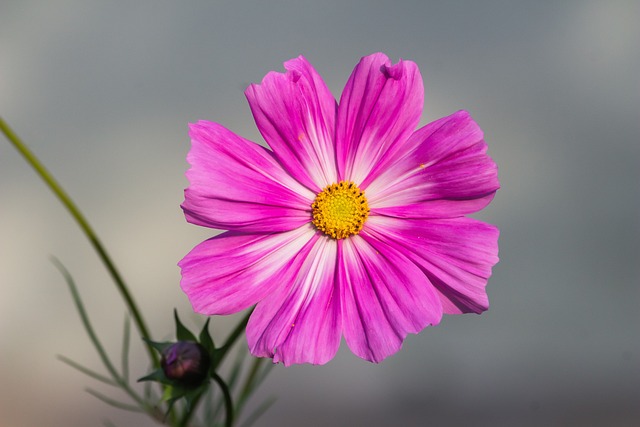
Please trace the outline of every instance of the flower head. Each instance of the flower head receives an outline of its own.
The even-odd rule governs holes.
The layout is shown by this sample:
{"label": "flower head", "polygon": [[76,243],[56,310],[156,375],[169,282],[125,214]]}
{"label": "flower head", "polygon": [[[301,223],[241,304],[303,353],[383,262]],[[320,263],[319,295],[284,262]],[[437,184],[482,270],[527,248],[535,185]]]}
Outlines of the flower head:
{"label": "flower head", "polygon": [[285,363],[326,363],[336,354],[342,335],[355,355],[375,363],[398,351],[408,333],[417,333],[427,326],[438,324],[443,314],[480,313],[489,308],[485,287],[493,266],[498,260],[498,228],[464,216],[482,209],[490,202],[499,186],[496,164],[489,158],[481,129],[464,110],[416,129],[423,110],[423,84],[416,64],[407,60],[392,64],[382,52],[363,57],[352,72],[338,104],[313,66],[302,55],[285,63],[286,73],[269,72],[260,84],[252,84],[245,92],[258,128],[270,149],[244,139],[216,123],[202,121],[190,125],[189,182],[182,207],[190,223],[228,231],[199,244],[179,264],[182,270],[181,286],[197,312],[209,315],[234,313],[257,304],[246,328],[250,353]]}
{"label": "flower head", "polygon": [[166,377],[171,380],[175,381],[186,386],[196,386],[201,384],[204,380],[208,378],[211,361],[211,359],[207,351],[203,346],[196,342],[188,341],[178,341],[165,348],[162,352],[161,367]]}

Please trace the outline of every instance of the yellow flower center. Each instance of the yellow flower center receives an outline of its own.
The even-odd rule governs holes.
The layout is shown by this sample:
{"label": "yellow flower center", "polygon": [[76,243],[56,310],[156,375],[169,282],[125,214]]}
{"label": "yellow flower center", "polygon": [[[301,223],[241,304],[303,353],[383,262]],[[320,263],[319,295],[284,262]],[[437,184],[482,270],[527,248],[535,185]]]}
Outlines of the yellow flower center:
{"label": "yellow flower center", "polygon": [[347,181],[339,181],[341,182],[332,184],[323,189],[316,197],[312,205],[313,224],[321,231],[327,235],[337,239],[342,239],[359,233],[363,226],[369,214],[369,209],[367,201],[363,191],[358,188],[353,182]]}

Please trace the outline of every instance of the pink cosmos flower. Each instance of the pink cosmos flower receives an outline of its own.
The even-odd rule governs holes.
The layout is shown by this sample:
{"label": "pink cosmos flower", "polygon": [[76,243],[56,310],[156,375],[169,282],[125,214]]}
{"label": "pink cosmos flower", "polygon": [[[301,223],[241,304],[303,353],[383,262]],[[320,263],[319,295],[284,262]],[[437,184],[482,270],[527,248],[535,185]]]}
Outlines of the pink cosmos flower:
{"label": "pink cosmos flower", "polygon": [[399,350],[406,335],[439,323],[443,314],[480,313],[489,308],[485,287],[498,258],[498,228],[464,216],[480,210],[490,202],[499,186],[496,164],[489,158],[481,129],[464,110],[415,130],[421,116],[424,96],[421,76],[415,63],[405,60],[393,65],[382,52],[362,58],[348,80],[338,104],[319,75],[303,56],[285,62],[286,73],[269,72],[260,84],[252,84],[245,92],[257,126],[271,150],[238,136],[217,123],[202,121],[190,125],[189,182],[182,207],[189,223],[228,231],[200,243],[179,264],[182,270],[181,286],[196,311],[206,315],[235,313],[257,304],[245,330],[250,350],[254,356],[272,357],[274,362],[326,364],[336,354],[342,337],[357,356],[376,363]]}

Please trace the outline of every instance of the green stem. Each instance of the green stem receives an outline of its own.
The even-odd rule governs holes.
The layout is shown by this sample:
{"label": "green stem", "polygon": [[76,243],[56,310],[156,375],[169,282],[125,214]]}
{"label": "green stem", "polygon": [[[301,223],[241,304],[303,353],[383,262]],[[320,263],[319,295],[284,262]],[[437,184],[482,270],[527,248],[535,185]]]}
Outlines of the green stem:
{"label": "green stem", "polygon": [[185,409],[183,416],[178,425],[178,427],[187,427],[192,417],[195,413],[199,402],[202,396],[202,392],[193,399]]}
{"label": "green stem", "polygon": [[[0,129],[11,143],[20,153],[26,161],[36,172],[65,207],[83,231],[105,266],[114,281],[124,300],[133,318],[139,332],[142,337],[150,340],[151,336],[139,310],[125,283],[105,249],[86,219],[72,200],[51,174],[39,160],[12,130],[6,122],[0,116]],[[147,344],[147,351],[154,366],[159,366],[159,360],[157,355],[151,346]]]}
{"label": "green stem", "polygon": [[249,322],[249,318],[253,312],[253,307],[242,319],[238,324],[235,329],[231,332],[222,346],[221,349],[225,349],[225,352],[231,348],[238,338],[247,327],[247,323]]}
{"label": "green stem", "polygon": [[231,396],[230,391],[227,385],[222,378],[217,375],[219,374],[213,373],[212,376],[213,379],[220,387],[224,397],[225,405],[226,416],[225,421],[225,427],[232,427],[234,420],[234,410]]}
{"label": "green stem", "polygon": [[248,375],[239,397],[238,401],[237,410],[238,414],[240,412],[244,404],[253,390],[252,389],[256,380],[256,378],[260,368],[265,360],[264,358],[255,358],[251,369]]}
{"label": "green stem", "polygon": [[217,369],[222,363],[224,359],[231,349],[235,342],[240,336],[245,329],[249,319],[253,311],[253,307],[248,312],[237,325],[227,338],[224,344],[220,347],[214,350],[214,369]]}

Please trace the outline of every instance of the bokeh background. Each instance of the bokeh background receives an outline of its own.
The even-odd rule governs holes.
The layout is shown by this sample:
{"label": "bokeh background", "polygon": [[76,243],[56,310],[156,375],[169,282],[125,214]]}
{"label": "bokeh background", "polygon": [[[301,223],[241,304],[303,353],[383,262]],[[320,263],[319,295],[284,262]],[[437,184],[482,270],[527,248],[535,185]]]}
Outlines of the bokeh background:
{"label": "bokeh background", "polygon": [[[499,165],[502,187],[493,203],[477,217],[501,227],[500,259],[488,288],[492,308],[482,315],[447,316],[440,325],[408,338],[402,351],[377,366],[357,359],[344,345],[335,359],[325,366],[276,367],[252,404],[274,394],[279,400],[257,424],[264,426],[640,426],[640,47],[640,3],[632,0],[532,1],[324,1],[312,0],[175,2],[162,0],[127,2],[1,0],[0,5],[0,112],[52,171],[84,211],[120,267],[157,338],[172,338],[172,309],[176,307],[191,327],[203,324],[179,289],[178,259],[213,231],[186,224],[179,208],[186,183],[187,123],[201,119],[217,121],[249,139],[261,142],[242,92],[289,58],[304,54],[323,76],[336,98],[359,57],[377,51],[416,62],[423,73],[426,95],[422,124],[467,108],[484,129],[491,155]],[[118,358],[125,310],[109,278],[73,221],[5,139],[0,140],[0,427],[101,425],[106,418],[118,425],[156,425],[141,416],[120,413],[83,392],[86,386],[109,391],[55,359],[59,353],[98,370],[102,367],[82,329],[62,278],[48,258],[55,254],[74,275],[105,346]],[[213,319],[214,336],[222,338],[238,318]],[[147,373],[141,346],[136,343],[133,376]]]}

